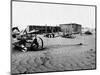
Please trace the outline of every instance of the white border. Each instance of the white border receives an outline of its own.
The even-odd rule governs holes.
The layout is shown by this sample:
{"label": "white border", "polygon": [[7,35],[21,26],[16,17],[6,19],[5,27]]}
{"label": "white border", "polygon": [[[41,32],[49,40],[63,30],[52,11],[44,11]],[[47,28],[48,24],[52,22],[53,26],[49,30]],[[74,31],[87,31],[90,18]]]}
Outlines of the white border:
{"label": "white border", "polygon": [[[1,0],[0,3],[0,75],[9,75],[10,73],[10,0]],[[32,0],[35,1],[40,1],[49,2],[64,3],[80,4],[95,5],[97,5],[97,14],[98,12],[97,17],[97,21],[98,19],[97,24],[97,33],[98,31],[97,36],[98,36],[97,39],[98,37],[97,42],[98,40],[97,45],[97,61],[98,59],[97,64],[97,70],[93,70],[79,71],[62,72],[48,73],[39,73],[41,74],[37,73],[40,75],[40,74],[43,75],[64,75],[68,74],[73,75],[81,75],[79,74],[84,75],[99,75],[100,66],[99,62],[100,64],[100,52],[99,48],[100,50],[99,44],[100,46],[100,38],[99,40],[100,36],[99,37],[100,33],[99,35],[100,30],[99,28],[100,24],[100,20],[99,22],[100,18],[100,13],[99,15],[100,11],[100,0]],[[26,0],[29,1],[33,1],[31,0]],[[34,75],[36,74],[31,74]]]}

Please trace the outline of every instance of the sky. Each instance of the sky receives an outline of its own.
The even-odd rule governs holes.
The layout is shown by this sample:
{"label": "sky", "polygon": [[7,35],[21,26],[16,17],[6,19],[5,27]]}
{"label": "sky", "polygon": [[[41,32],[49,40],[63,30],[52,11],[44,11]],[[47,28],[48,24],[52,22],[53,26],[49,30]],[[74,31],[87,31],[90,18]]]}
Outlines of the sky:
{"label": "sky", "polygon": [[25,28],[29,25],[45,25],[47,24],[49,26],[58,26],[60,24],[75,23],[81,24],[83,28],[84,27],[95,28],[95,7],[89,6],[83,6],[73,5],[69,5],[53,4],[37,3],[22,2],[18,2],[14,1],[12,3],[12,25],[13,27],[17,26],[21,28]]}

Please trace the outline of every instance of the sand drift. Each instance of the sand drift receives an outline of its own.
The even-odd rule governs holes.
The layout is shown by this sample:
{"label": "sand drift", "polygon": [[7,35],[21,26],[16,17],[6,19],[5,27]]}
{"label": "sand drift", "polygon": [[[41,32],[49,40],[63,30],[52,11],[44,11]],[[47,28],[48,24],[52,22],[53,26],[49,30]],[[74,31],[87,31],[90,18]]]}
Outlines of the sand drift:
{"label": "sand drift", "polygon": [[[31,73],[44,72],[63,71],[78,70],[95,69],[96,67],[96,61],[95,63],[96,58],[95,43],[95,38],[92,34],[92,36],[80,36],[75,39],[67,39],[59,37],[55,38],[53,38],[49,39],[41,36],[42,38],[46,40],[45,42],[44,40],[45,45],[45,49],[41,51],[30,51],[25,53],[21,52],[17,52],[12,54],[12,73],[16,74],[19,73]],[[84,44],[83,45],[79,45],[80,42]]]}

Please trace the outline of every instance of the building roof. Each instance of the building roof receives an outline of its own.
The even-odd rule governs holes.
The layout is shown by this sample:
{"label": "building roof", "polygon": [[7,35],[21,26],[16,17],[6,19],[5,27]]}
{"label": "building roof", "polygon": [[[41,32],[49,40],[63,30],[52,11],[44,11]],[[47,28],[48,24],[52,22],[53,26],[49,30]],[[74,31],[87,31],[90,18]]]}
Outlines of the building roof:
{"label": "building roof", "polygon": [[62,25],[80,25],[81,27],[81,24],[74,23],[70,23],[68,24],[59,24]]}

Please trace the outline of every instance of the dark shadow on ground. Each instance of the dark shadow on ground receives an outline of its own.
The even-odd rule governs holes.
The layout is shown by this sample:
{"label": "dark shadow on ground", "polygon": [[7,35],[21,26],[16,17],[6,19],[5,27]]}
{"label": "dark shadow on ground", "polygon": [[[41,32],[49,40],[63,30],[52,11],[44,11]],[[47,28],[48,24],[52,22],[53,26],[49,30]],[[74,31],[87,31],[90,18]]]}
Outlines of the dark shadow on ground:
{"label": "dark shadow on ground", "polygon": [[[49,50],[50,49],[46,47],[42,49],[32,48],[28,49],[27,53],[28,52],[32,52],[43,51]],[[15,47],[13,49],[12,47],[12,51],[11,49],[12,53],[18,53],[22,52],[21,49],[22,48]]]}

